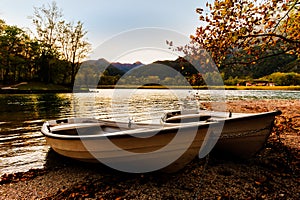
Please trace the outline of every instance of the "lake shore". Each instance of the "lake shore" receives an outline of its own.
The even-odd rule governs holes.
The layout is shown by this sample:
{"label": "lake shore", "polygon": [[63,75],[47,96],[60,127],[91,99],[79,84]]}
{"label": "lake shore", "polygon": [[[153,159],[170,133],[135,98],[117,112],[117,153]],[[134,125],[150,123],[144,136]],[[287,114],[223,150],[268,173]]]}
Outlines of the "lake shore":
{"label": "lake shore", "polygon": [[99,88],[97,89],[112,89],[116,88],[121,89],[188,89],[201,90],[205,90],[209,89],[211,90],[215,89],[222,90],[291,90],[298,91],[300,90],[300,86],[232,86],[228,85],[218,86],[173,86],[153,85],[142,85],[144,86],[134,85],[131,86],[127,85],[101,85],[97,87]]}
{"label": "lake shore", "polygon": [[2,176],[0,180],[0,199],[76,199],[80,198],[101,199],[297,199],[300,195],[298,190],[300,186],[299,175],[300,156],[299,152],[300,136],[300,100],[249,100],[245,101],[232,101],[227,103],[227,109],[233,112],[263,112],[273,110],[281,110],[283,114],[276,118],[275,126],[265,148],[250,160],[236,160],[221,158],[214,154],[202,160],[196,159],[179,172],[172,174],[167,174],[160,172],[156,172],[144,174],[127,174],[110,169],[102,165],[81,163],[59,156],[53,152],[49,151],[44,169],[34,169],[24,173],[19,173]]}
{"label": "lake shore", "polygon": [[[183,89],[192,90],[190,89],[197,90],[207,90],[208,88],[211,90],[217,89],[226,90],[283,90],[298,91],[300,90],[300,86],[231,86],[227,85],[223,86],[208,86],[210,87],[204,86],[175,86],[153,85],[142,85],[144,86],[138,85],[98,85],[97,89],[151,89]],[[72,87],[53,84],[49,84],[38,82],[22,82],[14,85],[2,86],[0,84],[0,94],[33,94],[56,93],[62,93],[83,92],[89,92],[89,88],[82,88],[74,92]]]}

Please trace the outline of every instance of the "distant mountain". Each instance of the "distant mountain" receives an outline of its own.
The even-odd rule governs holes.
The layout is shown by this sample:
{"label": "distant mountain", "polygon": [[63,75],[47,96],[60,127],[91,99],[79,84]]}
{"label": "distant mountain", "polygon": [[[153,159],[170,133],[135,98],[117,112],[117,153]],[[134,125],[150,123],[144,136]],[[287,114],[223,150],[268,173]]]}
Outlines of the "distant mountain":
{"label": "distant mountain", "polygon": [[85,66],[93,67],[91,66],[95,67],[100,66],[104,68],[105,67],[109,66],[110,64],[108,61],[102,58],[101,59],[95,60],[88,60],[83,62],[81,66],[87,67]]}
{"label": "distant mountain", "polygon": [[104,74],[111,76],[117,76],[115,75],[123,76],[126,72],[137,77],[148,76],[158,76],[161,78],[170,77],[174,77],[180,73],[186,75],[197,74],[198,72],[192,65],[183,58],[179,58],[175,60],[168,60],[156,61],[150,64],[146,65],[138,61],[134,63],[122,63],[118,62],[110,63],[104,59],[92,60],[86,61],[81,65],[83,66],[96,69],[102,73],[104,68],[105,68]]}
{"label": "distant mountain", "polygon": [[234,65],[230,67],[226,66],[224,67],[220,67],[219,71],[225,73],[225,79],[228,79],[230,77],[237,77],[241,78],[246,77],[250,77],[255,79],[269,75],[275,72],[299,72],[300,67],[299,66],[299,59],[294,55],[287,54],[283,54],[277,56],[266,58],[257,62],[256,64],[242,65]]}
{"label": "distant mountain", "polygon": [[119,75],[121,76],[127,72],[125,72],[119,69],[110,63],[106,60],[102,58],[103,59],[93,60],[89,60],[82,63],[81,67],[88,68],[95,73],[100,72],[110,76],[115,76]]}
{"label": "distant mountain", "polygon": [[120,70],[126,73],[127,72],[134,68],[141,66],[145,65],[144,64],[138,61],[132,64],[130,63],[118,63],[120,62],[111,63],[111,65]]}
{"label": "distant mountain", "polygon": [[300,59],[297,59],[293,61],[284,66],[281,71],[284,72],[295,72],[300,74]]}
{"label": "distant mountain", "polygon": [[115,62],[111,63],[106,60],[102,58],[101,59],[95,60],[89,60],[82,63],[82,66],[85,67],[92,67],[98,71],[104,72],[103,71],[105,68],[105,74],[110,76],[114,76],[118,75],[122,76],[123,75],[127,72],[137,67],[141,66],[145,65],[144,64],[138,61],[134,63],[125,63]]}
{"label": "distant mountain", "polygon": [[132,76],[139,77],[143,77],[154,76],[158,77],[163,80],[164,78],[169,77],[174,77],[180,73],[171,67],[160,63],[152,63],[150,64],[142,66],[144,67],[138,68],[140,67],[134,68],[130,71],[127,72],[127,75]]}
{"label": "distant mountain", "polygon": [[[86,61],[82,64],[91,67],[98,67],[100,70],[105,68],[105,74],[109,76],[123,76],[126,72],[137,77],[148,76],[158,76],[163,79],[166,77],[175,77],[179,73],[185,76],[190,76],[194,74],[198,74],[200,72],[184,58],[180,57],[175,60],[159,60],[152,63],[146,65],[140,62],[130,63],[123,63],[117,62],[109,63],[107,60],[103,59]],[[249,65],[247,66],[241,65],[240,66],[236,65],[231,67],[220,67],[219,71],[225,75],[225,79],[228,79],[230,77],[246,77],[259,78],[264,76],[269,75],[275,72],[295,72],[299,73],[299,65],[300,61],[294,55],[284,54],[279,56],[266,59],[254,65]],[[171,67],[169,69],[163,66]]]}
{"label": "distant mountain", "polygon": [[192,64],[182,57],[180,57],[175,60],[171,60],[157,61],[153,62],[156,64],[159,64],[168,66],[172,68],[176,71],[182,74],[182,75],[187,76],[194,74],[198,74],[199,72]]}

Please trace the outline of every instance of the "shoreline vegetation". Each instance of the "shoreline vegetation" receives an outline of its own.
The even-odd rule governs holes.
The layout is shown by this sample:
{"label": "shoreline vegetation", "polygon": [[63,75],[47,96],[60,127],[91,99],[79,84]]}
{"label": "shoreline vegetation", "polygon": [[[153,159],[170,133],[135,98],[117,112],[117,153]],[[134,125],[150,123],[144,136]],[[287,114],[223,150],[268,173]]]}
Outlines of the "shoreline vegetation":
{"label": "shoreline vegetation", "polygon": [[299,147],[300,137],[299,133],[300,127],[300,102],[296,100],[240,100],[227,102],[227,109],[236,112],[261,112],[278,109],[282,111],[281,115],[276,117],[275,125],[265,147],[259,153],[249,160],[238,160],[222,157],[213,153],[203,159],[196,159],[180,171],[173,174],[167,174],[160,172],[155,172],[143,174],[131,174],[119,172],[98,164],[87,164],[63,158],[50,150],[43,169],[33,169],[26,172],[3,175],[0,179],[0,196],[5,199],[82,199],[86,198],[95,199],[218,199],[297,199],[299,195],[299,186],[300,160]]}
{"label": "shoreline vegetation", "polygon": [[[121,89],[192,89],[199,90],[214,89],[237,90],[289,90],[300,91],[300,86],[226,86],[228,85],[222,86],[208,86],[210,87],[204,86],[174,86],[152,85],[146,85],[142,86],[134,85],[99,85],[96,89],[112,89],[116,88]],[[0,86],[0,94],[15,94],[38,93],[73,93],[73,88],[65,86],[53,84],[47,84],[38,82],[34,82],[26,83],[28,82],[23,82],[18,84],[7,86]],[[88,92],[89,88],[86,87],[76,91],[77,92]]]}
{"label": "shoreline vegetation", "polygon": [[185,89],[197,89],[201,90],[212,89],[216,89],[235,90],[300,90],[300,86],[226,86],[228,85],[220,86],[208,86],[210,87],[204,86],[158,86],[154,85],[138,86],[129,86],[121,85],[116,87],[114,86],[101,86],[97,88],[100,89],[111,89],[115,88],[126,89],[136,88],[141,89]]}

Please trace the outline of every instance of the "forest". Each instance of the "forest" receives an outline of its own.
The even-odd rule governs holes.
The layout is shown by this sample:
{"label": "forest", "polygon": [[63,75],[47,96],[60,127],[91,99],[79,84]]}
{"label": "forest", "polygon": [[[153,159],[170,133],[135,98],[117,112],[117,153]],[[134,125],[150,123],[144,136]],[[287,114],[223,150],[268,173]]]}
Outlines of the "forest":
{"label": "forest", "polygon": [[[300,71],[299,67],[300,59],[300,5],[299,0],[264,0],[260,3],[244,0],[216,0],[211,4],[207,3],[205,8],[196,8],[202,26],[196,27],[195,35],[191,35],[191,44],[184,47],[172,47],[174,51],[182,51],[188,56],[193,56],[193,52],[197,51],[196,44],[208,51],[218,67],[224,81],[225,85],[235,85],[246,82],[261,81],[273,82],[277,85],[300,85]],[[35,8],[31,18],[36,30],[35,36],[32,32],[6,23],[0,19],[0,85],[7,85],[22,82],[41,82],[69,86],[73,85],[78,69],[91,51],[91,45],[86,38],[87,31],[85,30],[81,21],[73,22],[67,22],[64,18],[62,11],[58,8],[55,1],[48,4]],[[172,61],[161,61],[153,62],[170,66],[182,74],[191,85],[204,85],[203,76],[207,76],[196,71],[182,58]],[[115,85],[126,72],[115,68],[112,63],[107,70],[95,78],[100,79],[99,85]],[[173,84],[182,84],[176,75],[157,77],[145,72],[137,76],[125,77],[132,82],[138,83],[144,80],[156,82],[160,80],[163,85],[166,81]],[[83,76],[78,78],[84,80]],[[210,74],[211,78],[215,76]]]}
{"label": "forest", "polygon": [[56,2],[54,1],[50,4],[34,8],[34,13],[31,17],[36,29],[36,35],[34,36],[31,31],[25,30],[18,27],[6,24],[4,20],[0,20],[0,83],[7,85],[24,81],[32,81],[65,85],[70,85],[74,82],[75,76],[80,64],[90,51],[91,46],[85,38],[87,31],[84,30],[82,21],[74,22],[68,22],[64,20],[62,12],[57,6]]}

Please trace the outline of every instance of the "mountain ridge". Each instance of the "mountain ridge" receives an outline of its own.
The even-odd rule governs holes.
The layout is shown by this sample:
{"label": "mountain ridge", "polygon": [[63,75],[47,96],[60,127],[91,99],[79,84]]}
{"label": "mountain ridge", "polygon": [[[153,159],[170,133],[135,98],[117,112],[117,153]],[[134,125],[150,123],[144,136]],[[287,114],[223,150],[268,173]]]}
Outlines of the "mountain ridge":
{"label": "mountain ridge", "polygon": [[[119,75],[121,76],[136,68],[141,66],[145,67],[143,73],[140,69],[140,75],[145,76],[148,74],[145,72],[150,70],[151,66],[157,66],[159,64],[167,66],[175,70],[185,76],[190,76],[194,74],[199,74],[199,71],[192,66],[188,61],[181,57],[179,57],[175,60],[158,60],[152,63],[148,64],[144,64],[139,61],[133,63],[109,62],[103,58],[97,60],[93,60],[85,61],[83,65],[94,66],[101,66],[102,68],[106,67],[106,75],[113,76]],[[227,79],[230,77],[248,77],[257,78],[266,76],[271,74],[275,72],[294,72],[299,73],[299,68],[300,60],[292,57],[288,55],[284,56],[286,57],[281,56],[276,59],[272,60],[277,62],[275,63],[268,60],[270,62],[263,62],[259,64],[248,66],[236,66],[232,68],[226,67],[220,67],[219,71],[225,75],[224,78]],[[161,74],[159,75],[165,77],[167,74]],[[174,72],[169,75],[174,75]],[[165,73],[167,73],[165,69]],[[280,60],[281,62],[277,61]]]}

